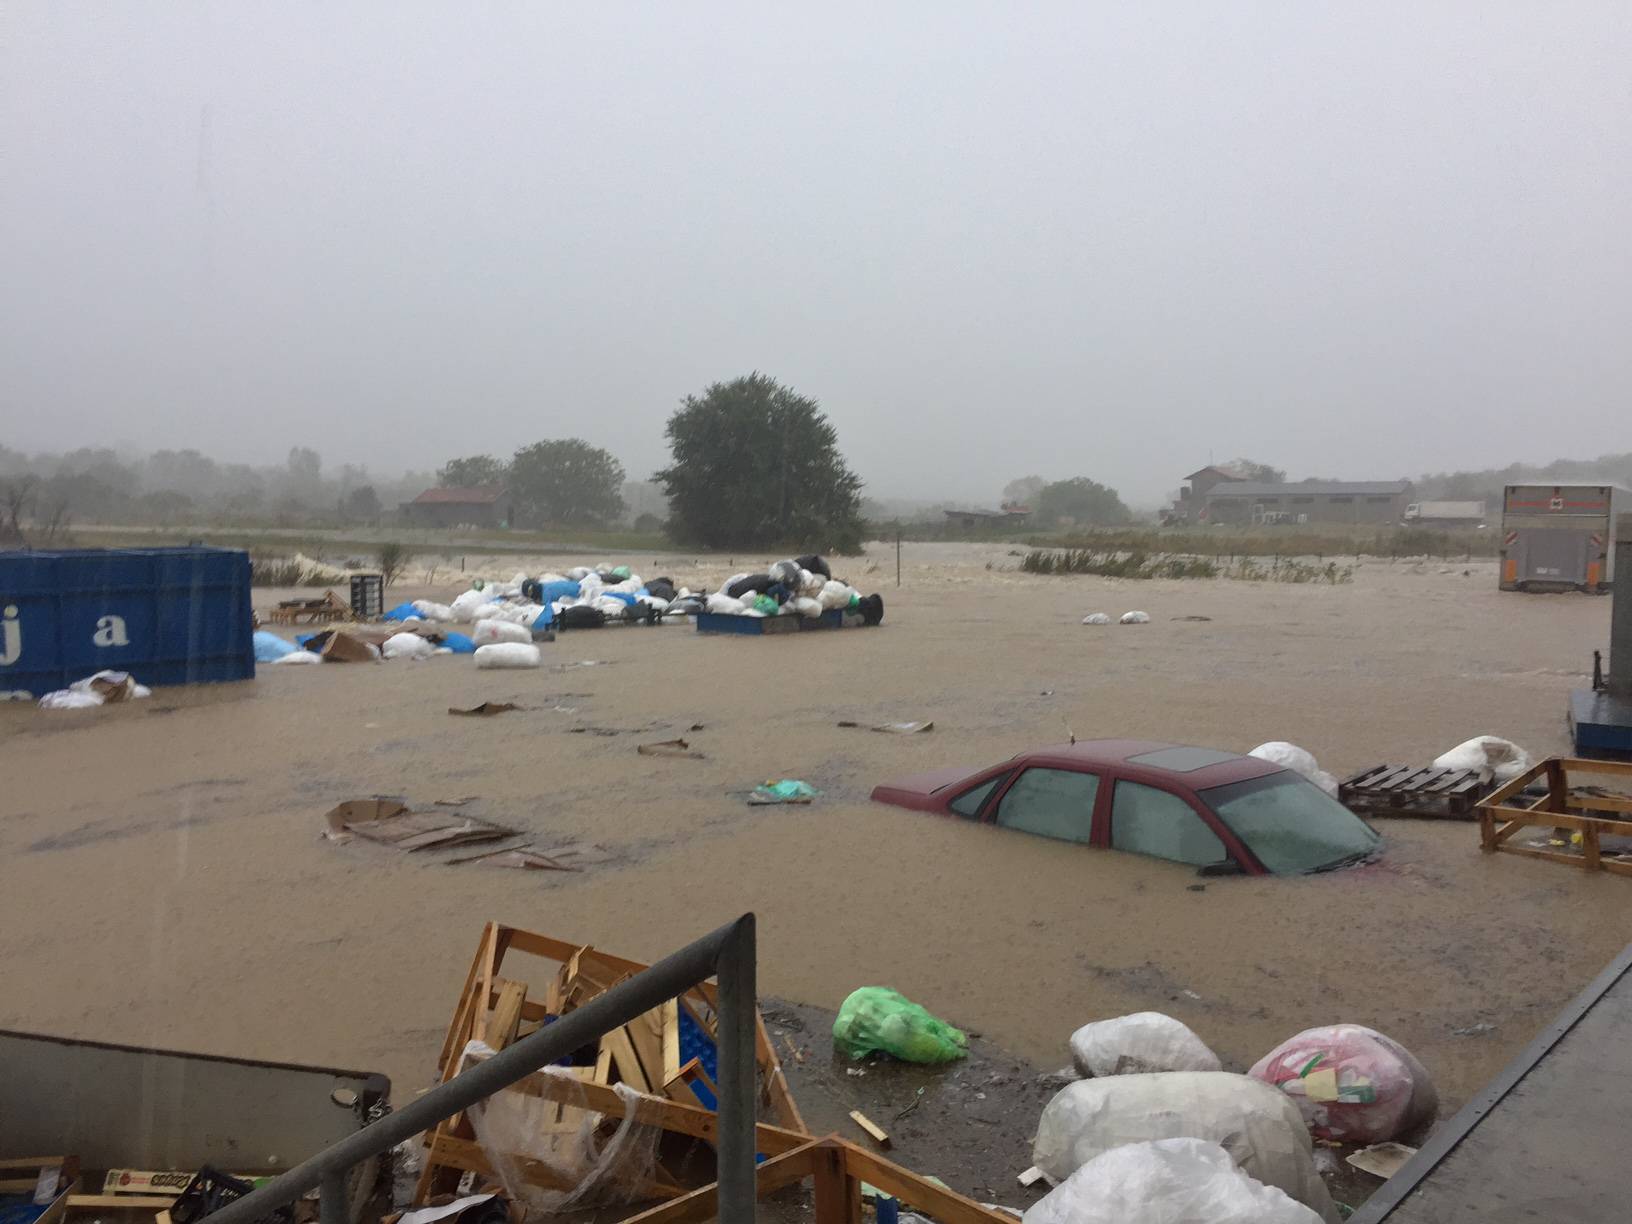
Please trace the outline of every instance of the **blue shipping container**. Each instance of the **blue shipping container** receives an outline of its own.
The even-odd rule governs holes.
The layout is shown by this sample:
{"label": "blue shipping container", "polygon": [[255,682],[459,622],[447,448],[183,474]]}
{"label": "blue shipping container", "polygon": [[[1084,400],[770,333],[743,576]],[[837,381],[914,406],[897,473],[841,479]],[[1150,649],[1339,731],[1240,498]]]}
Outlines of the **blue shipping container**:
{"label": "blue shipping container", "polygon": [[244,551],[204,547],[139,549],[0,552],[0,699],[33,699],[103,669],[127,670],[143,685],[165,685],[249,679],[254,676],[249,558]]}

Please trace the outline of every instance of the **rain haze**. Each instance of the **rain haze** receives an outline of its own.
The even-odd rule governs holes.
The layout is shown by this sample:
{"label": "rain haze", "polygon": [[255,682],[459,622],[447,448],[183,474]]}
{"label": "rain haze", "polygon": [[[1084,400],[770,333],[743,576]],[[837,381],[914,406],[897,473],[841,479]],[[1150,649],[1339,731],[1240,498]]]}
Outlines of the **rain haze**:
{"label": "rain haze", "polygon": [[1613,450],[1632,384],[1632,9],[1625,4],[825,5],[801,10],[757,5],[81,4],[9,4],[4,42],[3,441],[20,450],[195,448],[224,461],[275,464],[296,441],[376,472],[431,469],[449,456],[574,435],[612,450],[636,479],[665,463],[664,421],[684,394],[757,368],[820,400],[852,465],[874,496],[988,498],[1017,474],[1088,475],[1152,506],[1193,466],[1248,453],[1301,476],[1383,479]]}

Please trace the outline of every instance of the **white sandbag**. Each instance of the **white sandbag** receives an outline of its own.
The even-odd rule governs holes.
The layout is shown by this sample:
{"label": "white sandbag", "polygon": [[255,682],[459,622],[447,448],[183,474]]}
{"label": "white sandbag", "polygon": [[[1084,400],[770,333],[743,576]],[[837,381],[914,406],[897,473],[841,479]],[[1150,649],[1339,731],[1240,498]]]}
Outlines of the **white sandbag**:
{"label": "white sandbag", "polygon": [[55,710],[81,709],[100,707],[105,703],[103,697],[95,692],[70,689],[51,691],[40,698],[38,704],[40,709]]}
{"label": "white sandbag", "polygon": [[531,643],[504,642],[479,646],[474,653],[475,664],[478,669],[532,669],[541,666],[542,656],[538,647]]}
{"label": "white sandbag", "polygon": [[453,620],[461,622],[473,620],[477,611],[487,605],[496,601],[497,595],[490,589],[477,590],[471,589],[457,595],[449,606]]}
{"label": "white sandbag", "polygon": [[1084,617],[1081,623],[1085,625],[1108,625],[1112,623],[1109,615],[1101,612],[1095,612]]}
{"label": "white sandbag", "polygon": [[569,580],[581,582],[592,575],[595,572],[588,567],[579,566],[568,570],[565,576]]}
{"label": "white sandbag", "polygon": [[478,647],[499,643],[511,642],[518,643],[531,643],[532,639],[531,630],[524,626],[501,620],[489,618],[479,622],[472,631],[471,640]]}
{"label": "white sandbag", "polygon": [[500,603],[487,606],[479,610],[476,621],[477,625],[493,620],[519,625],[531,628],[543,610],[542,605],[527,603]]}
{"label": "white sandbag", "polygon": [[1242,1171],[1224,1148],[1213,1142],[1190,1138],[1174,1138],[1120,1146],[1093,1158],[1025,1212],[1022,1224],[1320,1224],[1321,1216],[1274,1186],[1267,1186]]}
{"label": "white sandbag", "polygon": [[411,604],[423,619],[445,623],[455,620],[454,612],[450,606],[427,600],[416,600]]}
{"label": "white sandbag", "polygon": [[1073,1033],[1069,1043],[1075,1067],[1083,1076],[1107,1076],[1149,1072],[1180,1071],[1221,1071],[1221,1061],[1191,1029],[1179,1021],[1162,1013],[1146,1011],[1086,1024]]}
{"label": "white sandbag", "polygon": [[98,695],[105,705],[130,700],[151,697],[151,689],[136,682],[128,672],[105,669],[71,683],[68,687],[69,691],[84,694],[88,693]]}
{"label": "white sandbag", "polygon": [[435,651],[435,644],[414,633],[400,632],[387,639],[381,646],[381,653],[385,659],[422,659],[431,657]]}
{"label": "white sandbag", "polygon": [[1148,624],[1151,619],[1147,612],[1136,610],[1125,612],[1119,619],[1120,624]]}
{"label": "white sandbag", "polygon": [[547,585],[558,582],[571,581],[566,576],[552,572],[547,572],[539,576],[538,580],[541,585]]}
{"label": "white sandbag", "polygon": [[660,614],[666,611],[670,606],[670,601],[654,595],[649,594],[638,597],[636,606],[643,605]]}
{"label": "white sandbag", "polygon": [[1432,763],[1435,768],[1477,771],[1486,782],[1504,783],[1517,777],[1531,767],[1534,762],[1526,751],[1512,741],[1489,735],[1482,735],[1466,741],[1436,758]]}
{"label": "white sandbag", "polygon": [[1314,755],[1290,742],[1272,741],[1257,745],[1248,755],[1296,772],[1318,786],[1329,795],[1335,798],[1338,792],[1338,782],[1334,776],[1320,769]]}
{"label": "white sandbag", "polygon": [[813,598],[819,598],[820,592],[827,580],[820,575],[807,570],[800,569],[798,593],[804,597]]}
{"label": "white sandbag", "polygon": [[1220,1072],[1170,1072],[1124,1075],[1079,1081],[1059,1091],[1043,1110],[1034,1146],[1033,1163],[1058,1184],[1094,1157],[1125,1144],[1172,1138],[1194,1138],[1219,1143],[1243,1171],[1315,1210],[1323,1220],[1336,1224],[1337,1211],[1312,1162],[1312,1139],[1297,1106],[1278,1090],[1247,1076]]}
{"label": "white sandbag", "polygon": [[323,662],[321,655],[308,650],[296,650],[283,656],[270,665],[294,665],[319,664]]}
{"label": "white sandbag", "polygon": [[708,595],[705,601],[707,612],[728,615],[739,615],[744,612],[745,606],[743,602],[727,595],[722,591],[717,591]]}
{"label": "white sandbag", "polygon": [[819,617],[825,612],[820,600],[804,596],[800,596],[790,601],[785,607],[791,609],[796,614],[812,618]]}

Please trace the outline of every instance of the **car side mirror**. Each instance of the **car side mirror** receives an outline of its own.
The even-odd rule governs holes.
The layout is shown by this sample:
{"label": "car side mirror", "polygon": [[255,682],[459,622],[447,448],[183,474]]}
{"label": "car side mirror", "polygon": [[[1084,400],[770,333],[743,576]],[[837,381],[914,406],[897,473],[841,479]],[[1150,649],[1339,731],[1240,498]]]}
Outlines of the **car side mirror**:
{"label": "car side mirror", "polygon": [[1196,873],[1200,876],[1213,877],[1240,875],[1246,874],[1244,867],[1232,857],[1227,857],[1220,861],[1201,866]]}

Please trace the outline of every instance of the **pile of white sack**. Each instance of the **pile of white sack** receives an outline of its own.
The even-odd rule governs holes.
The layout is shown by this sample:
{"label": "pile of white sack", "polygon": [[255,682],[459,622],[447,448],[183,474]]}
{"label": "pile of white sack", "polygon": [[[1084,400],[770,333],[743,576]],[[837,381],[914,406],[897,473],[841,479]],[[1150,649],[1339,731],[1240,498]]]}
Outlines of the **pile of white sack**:
{"label": "pile of white sack", "polygon": [[39,701],[39,708],[53,710],[93,708],[151,696],[151,689],[136,682],[130,674],[122,671],[104,670],[70,684],[68,688],[47,693]]}
{"label": "pile of white sack", "polygon": [[843,612],[857,623],[879,623],[883,610],[881,596],[864,597],[851,584],[833,577],[828,563],[820,556],[813,554],[793,559],[780,560],[758,573],[743,572],[733,576],[717,591],[705,597],[705,610],[715,614],[753,617],[794,616],[816,618],[833,611]]}
{"label": "pile of white sack", "polygon": [[1333,1224],[1340,1216],[1312,1158],[1314,1138],[1363,1143],[1402,1138],[1433,1118],[1437,1102],[1429,1075],[1406,1050],[1379,1033],[1348,1024],[1307,1030],[1272,1050],[1246,1076],[1223,1072],[1217,1055],[1185,1024],[1161,1013],[1144,1012],[1088,1023],[1073,1033],[1069,1042],[1076,1073],[1088,1077],[1067,1085],[1048,1102],[1039,1121],[1033,1151],[1035,1170],[1054,1188],[1024,1214],[1024,1224]]}
{"label": "pile of white sack", "polygon": [[[534,577],[518,571],[508,582],[477,582],[445,605],[428,599],[412,601],[413,618],[452,624],[494,622],[513,625],[528,631],[561,627],[587,627],[612,621],[629,620],[652,623],[669,614],[679,615],[702,610],[702,597],[664,577],[647,581],[625,567],[601,568],[579,566],[562,573],[547,572]],[[523,641],[511,635],[495,641]],[[568,615],[574,609],[587,610]]]}
{"label": "pile of white sack", "polygon": [[1259,745],[1250,751],[1249,756],[1261,759],[1297,773],[1321,788],[1326,793],[1335,798],[1339,790],[1339,783],[1333,775],[1320,769],[1316,758],[1308,751],[1292,743],[1281,741],[1271,741]]}

